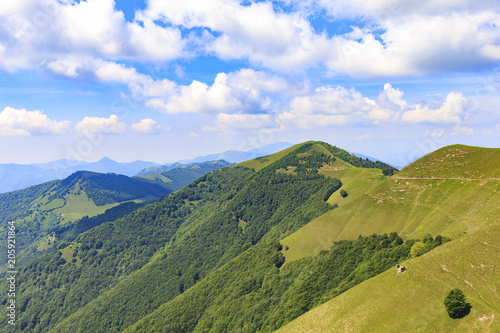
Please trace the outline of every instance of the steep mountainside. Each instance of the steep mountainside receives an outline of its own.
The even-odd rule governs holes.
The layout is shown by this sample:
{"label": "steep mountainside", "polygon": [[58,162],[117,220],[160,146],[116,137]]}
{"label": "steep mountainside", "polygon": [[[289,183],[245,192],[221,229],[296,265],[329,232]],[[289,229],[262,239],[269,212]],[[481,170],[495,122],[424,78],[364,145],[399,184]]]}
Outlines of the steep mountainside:
{"label": "steep mountainside", "polygon": [[[278,333],[356,332],[500,332],[500,271],[499,267],[500,249],[498,240],[500,239],[500,224],[496,223],[463,236],[432,251],[418,258],[402,263],[407,270],[402,274],[398,275],[395,268],[360,284],[328,302],[298,318],[278,331]],[[472,307],[470,314],[461,319],[451,319],[446,312],[443,300],[448,292],[455,287],[463,290]]]}
{"label": "steep mountainside", "polygon": [[[63,226],[67,227],[84,216],[94,216],[102,213],[121,202],[133,200],[150,200],[158,198],[172,191],[143,179],[136,179],[121,175],[109,174],[101,174],[84,171],[80,171],[60,181],[54,181],[38,185],[22,190],[0,194],[0,208],[2,212],[0,219],[2,226],[6,225],[7,221],[16,220],[17,234],[16,255],[18,264],[25,263],[34,257],[44,253],[51,249],[57,242],[54,233],[57,229]],[[0,259],[2,263],[0,271],[5,271],[6,259],[6,253],[2,252]],[[5,244],[7,238],[5,237],[0,240],[0,246]],[[5,231],[6,227],[0,227],[0,231]]]}
{"label": "steep mountainside", "polygon": [[[258,173],[246,168],[236,167],[221,170],[203,177],[182,190],[116,221],[105,223],[77,237],[75,248],[65,248],[38,259],[29,264],[19,273],[21,302],[25,307],[19,314],[20,327],[35,331],[84,332],[121,331],[200,281],[214,270],[253,246],[295,231],[316,217],[335,207],[324,202],[342,184],[338,180],[326,178],[316,171],[324,165],[334,160],[333,156],[316,151],[317,143],[300,146],[275,164],[263,169]],[[289,166],[295,169],[291,172],[282,172]]]}
{"label": "steep mountainside", "polygon": [[[500,220],[500,179],[495,178],[500,172],[500,164],[490,160],[499,157],[500,149],[487,149],[463,146],[449,146],[430,154],[397,173],[393,177],[374,183],[373,187],[367,191],[360,189],[348,189],[349,196],[342,198],[338,196],[335,200],[339,208],[320,217],[281,242],[290,247],[288,259],[292,260],[317,254],[321,251],[328,249],[333,241],[356,238],[360,235],[369,235],[373,233],[384,233],[397,232],[404,238],[421,238],[428,234],[440,234],[453,238]],[[335,170],[331,174],[343,179]]]}
{"label": "steep mountainside", "polygon": [[500,180],[500,168],[498,164],[500,160],[500,149],[492,148],[484,148],[461,145],[452,145],[440,149],[430,154],[425,156],[403,169],[395,178],[421,178],[472,179],[493,179]]}

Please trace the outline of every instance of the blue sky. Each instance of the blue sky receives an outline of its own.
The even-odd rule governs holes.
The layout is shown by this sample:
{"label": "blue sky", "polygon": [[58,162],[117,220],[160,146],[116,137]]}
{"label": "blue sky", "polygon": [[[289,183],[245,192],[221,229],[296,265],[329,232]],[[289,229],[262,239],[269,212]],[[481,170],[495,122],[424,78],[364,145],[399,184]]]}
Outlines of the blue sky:
{"label": "blue sky", "polygon": [[0,163],[24,163],[45,162],[63,158],[94,161],[106,156],[119,161],[147,160],[163,163],[233,149],[249,149],[279,141],[297,143],[308,140],[322,140],[349,150],[377,157],[398,166],[445,145],[459,143],[498,148],[500,140],[499,86],[500,34],[500,4],[468,0],[376,1],[304,0],[260,1],[86,0],[24,0],[0,3]]}

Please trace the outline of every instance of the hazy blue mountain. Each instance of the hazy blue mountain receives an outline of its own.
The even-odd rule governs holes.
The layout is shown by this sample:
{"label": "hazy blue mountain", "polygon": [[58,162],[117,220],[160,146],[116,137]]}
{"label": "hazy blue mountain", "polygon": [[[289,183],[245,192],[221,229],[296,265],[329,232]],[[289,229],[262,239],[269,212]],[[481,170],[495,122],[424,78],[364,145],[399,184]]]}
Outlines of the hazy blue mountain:
{"label": "hazy blue mountain", "polygon": [[[154,166],[159,166],[160,164],[152,162],[138,161],[126,163],[120,163],[105,157],[98,161],[93,163],[63,159],[48,163],[22,164],[0,164],[0,193],[14,191],[57,179],[62,179],[77,171],[83,170],[102,173],[111,173],[122,174],[128,176],[133,176],[145,169]],[[202,156],[189,160],[177,161],[178,165],[183,164],[201,163],[209,161],[220,160],[224,160],[230,163],[237,163],[274,153],[292,146],[292,144],[287,142],[278,142],[272,144],[245,151],[230,150],[225,152]],[[173,166],[169,169],[155,173],[159,173],[175,169],[176,162],[163,165],[168,167]]]}
{"label": "hazy blue mountain", "polygon": [[[188,169],[196,172],[200,175],[197,178],[202,176],[204,174],[225,167],[233,165],[235,163],[230,163],[224,160],[216,160],[212,161],[208,161],[200,163],[190,163],[186,164],[177,162],[177,163],[154,166],[146,168],[137,174],[136,176],[140,177],[144,177],[149,175],[158,174],[162,174],[167,177],[169,176],[164,173],[171,171],[182,169]],[[192,180],[193,182],[196,178]]]}
{"label": "hazy blue mountain", "polygon": [[231,163],[238,163],[249,160],[259,157],[272,154],[290,147],[294,144],[287,142],[277,142],[275,143],[246,151],[242,151],[230,150],[225,152],[213,154],[197,157],[193,159],[179,161],[179,163],[198,163],[207,161],[218,160],[224,160]]}
{"label": "hazy blue mountain", "polygon": [[102,173],[113,173],[131,176],[144,169],[151,166],[158,165],[157,163],[140,161],[125,163],[120,163],[105,157],[99,161],[90,163],[86,162],[63,159],[48,163],[22,164],[0,164],[0,193],[13,191],[25,188],[52,180],[65,178],[77,171],[83,170]]}

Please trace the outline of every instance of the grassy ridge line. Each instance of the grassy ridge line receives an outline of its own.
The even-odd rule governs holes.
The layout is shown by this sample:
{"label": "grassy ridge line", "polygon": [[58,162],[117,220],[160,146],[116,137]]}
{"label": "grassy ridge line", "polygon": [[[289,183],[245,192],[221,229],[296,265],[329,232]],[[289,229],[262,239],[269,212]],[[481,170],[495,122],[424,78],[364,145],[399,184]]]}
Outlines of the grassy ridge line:
{"label": "grassy ridge line", "polygon": [[263,169],[287,155],[289,153],[294,151],[299,148],[303,145],[308,143],[312,143],[315,141],[309,141],[304,143],[298,144],[278,152],[270,155],[259,157],[255,159],[247,161],[237,164],[231,167],[242,166],[240,167],[246,167],[252,169],[256,172],[258,172]]}
{"label": "grassy ridge line", "polygon": [[301,258],[305,256],[314,256],[322,250],[327,249],[333,241],[345,239],[354,239],[360,235],[368,235],[374,233],[384,233],[397,232],[404,238],[421,238],[428,234],[435,235],[439,234],[454,238],[459,236],[465,232],[473,230],[500,220],[500,196],[491,194],[500,192],[500,182],[483,180],[470,182],[462,180],[404,180],[391,178],[380,182],[371,190],[361,195],[358,200],[354,200],[343,205],[339,201],[339,208],[325,214],[318,218],[283,240],[282,244],[290,246],[288,257],[292,260]]}
{"label": "grassy ridge line", "polygon": [[430,154],[425,156],[411,164],[399,172],[395,177],[410,178],[423,178],[421,177],[446,178],[475,179],[500,179],[500,169],[497,164],[500,160],[500,148],[485,148],[460,145],[452,145],[440,149]]}
{"label": "grassy ridge line", "polygon": [[[500,248],[497,243],[500,238],[500,223],[496,223],[446,244],[420,257],[404,263],[407,270],[403,275],[397,275],[394,268],[360,284],[321,306],[305,314],[277,331],[277,333],[366,332],[498,332],[500,328],[500,271],[498,263],[500,256]],[[443,300],[447,292],[454,287],[463,290],[472,306],[471,314],[459,320],[450,319],[444,307]]]}
{"label": "grassy ridge line", "polygon": [[307,141],[271,155],[261,157],[248,161],[236,165],[250,168],[257,172],[263,169],[284,157],[291,152],[305,149],[307,146],[308,153],[299,157],[305,157],[313,153],[318,153],[333,157],[335,159],[339,159],[352,166],[366,168],[377,168],[379,169],[390,168],[390,166],[380,161],[372,161],[358,157],[342,149],[320,141]]}

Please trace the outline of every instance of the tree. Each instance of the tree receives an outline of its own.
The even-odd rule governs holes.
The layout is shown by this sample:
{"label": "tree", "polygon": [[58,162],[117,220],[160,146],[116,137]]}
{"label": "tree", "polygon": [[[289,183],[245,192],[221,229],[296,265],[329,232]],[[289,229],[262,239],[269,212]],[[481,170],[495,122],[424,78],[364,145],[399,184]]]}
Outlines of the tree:
{"label": "tree", "polygon": [[340,194],[343,198],[347,197],[348,195],[347,191],[346,191],[343,189],[341,189]]}
{"label": "tree", "polygon": [[471,305],[466,302],[466,298],[464,294],[461,290],[455,288],[450,291],[447,295],[444,300],[444,304],[447,311],[450,317],[454,319],[459,319],[464,317],[470,313]]}

